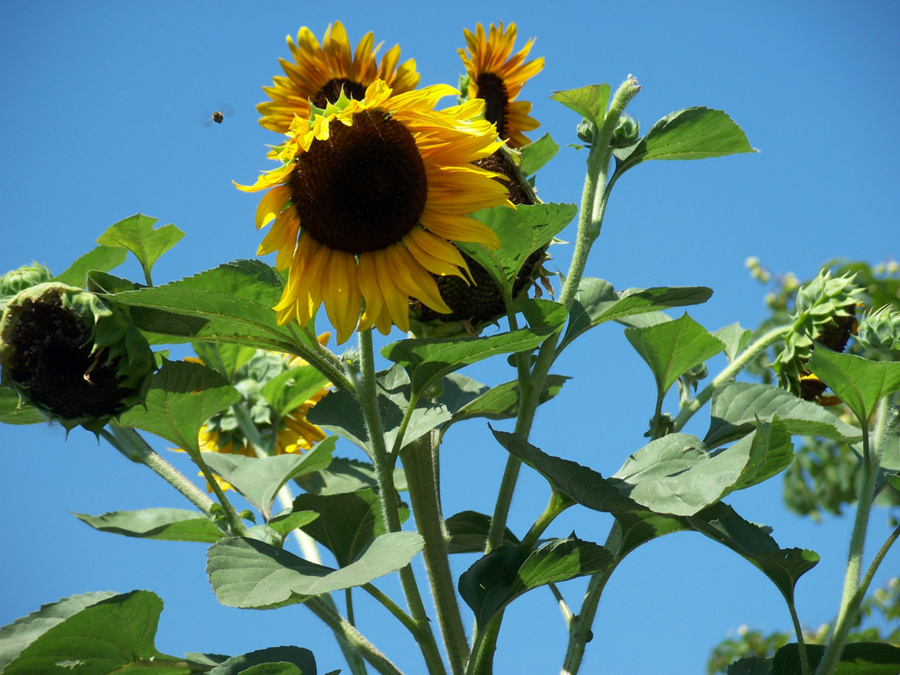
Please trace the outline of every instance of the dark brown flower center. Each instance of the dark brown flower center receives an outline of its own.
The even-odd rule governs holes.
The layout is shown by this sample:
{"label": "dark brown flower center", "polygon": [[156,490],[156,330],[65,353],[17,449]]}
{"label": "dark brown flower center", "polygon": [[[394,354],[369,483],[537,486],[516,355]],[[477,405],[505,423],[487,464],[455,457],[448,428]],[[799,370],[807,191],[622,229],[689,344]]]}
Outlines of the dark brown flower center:
{"label": "dark brown flower center", "polygon": [[297,168],[290,174],[291,201],[299,216],[302,228],[318,242],[332,249],[356,254],[384,249],[397,242],[418,224],[426,203],[427,181],[425,167],[414,138],[404,124],[392,118],[384,110],[372,109],[354,114],[351,127],[335,120],[330,123],[328,140],[313,140],[308,152],[299,156]]}
{"label": "dark brown flower center", "polygon": [[24,305],[10,339],[14,357],[8,365],[10,378],[28,392],[30,398],[64,419],[76,419],[86,415],[98,418],[115,414],[122,399],[132,392],[118,386],[121,378],[115,373],[117,360],[108,361],[104,351],[91,355],[91,331],[70,311],[55,303],[43,302]]}
{"label": "dark brown flower center", "polygon": [[330,80],[318,90],[318,92],[311,98],[311,102],[317,107],[321,109],[326,108],[327,104],[336,102],[340,96],[342,89],[348,98],[362,101],[365,97],[366,87],[358,82],[344,78],[335,78]]}
{"label": "dark brown flower center", "polygon": [[485,118],[496,125],[498,137],[506,139],[508,133],[507,124],[509,105],[508,91],[502,79],[493,73],[483,73],[478,78],[476,82],[478,89],[478,97],[485,101]]}

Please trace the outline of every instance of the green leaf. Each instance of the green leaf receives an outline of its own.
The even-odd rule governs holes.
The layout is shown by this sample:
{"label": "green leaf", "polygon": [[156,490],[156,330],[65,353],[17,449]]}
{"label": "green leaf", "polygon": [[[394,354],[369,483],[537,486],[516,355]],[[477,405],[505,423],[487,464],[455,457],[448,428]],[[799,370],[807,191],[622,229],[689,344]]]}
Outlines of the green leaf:
{"label": "green leaf", "polygon": [[255,651],[230,658],[209,671],[209,675],[316,675],[317,671],[316,661],[313,654],[310,650],[293,646],[280,646]]}
{"label": "green leaf", "polygon": [[124,263],[127,257],[127,251],[122,248],[100,245],[76,259],[72,265],[63,272],[52,279],[54,281],[82,288],[86,286],[88,272],[96,270],[107,272]]}
{"label": "green leaf", "polygon": [[838,353],[818,344],[807,365],[808,369],[820,378],[853,411],[861,425],[866,425],[880,399],[900,389],[900,362],[872,361],[850,354]]}
{"label": "green leaf", "polygon": [[609,102],[611,91],[610,86],[605,83],[598,85],[590,85],[576,89],[555,91],[550,98],[561,103],[584,118],[592,122],[599,128],[605,116]]}
{"label": "green leaf", "polygon": [[176,541],[190,541],[213,543],[225,535],[213,522],[203,515],[195,511],[170,508],[150,508],[140,510],[111,512],[96,516],[78,513],[72,513],[75,517],[97,530],[132,537]]}
{"label": "green leaf", "polygon": [[[851,642],[844,646],[838,665],[834,672],[837,675],[896,675],[900,670],[900,647],[890,644],[874,642]],[[795,642],[782,647],[777,651],[773,660],[772,675],[793,675],[801,671],[799,648]],[[818,666],[825,652],[825,646],[806,644],[806,651],[811,673]]]}
{"label": "green leaf", "polygon": [[205,365],[221,373],[229,382],[233,382],[235,375],[239,368],[249,362],[256,353],[256,349],[236,344],[204,342],[198,342],[193,343],[194,350]]}
{"label": "green leaf", "polygon": [[[307,413],[307,420],[345,438],[369,454],[369,437],[359,402],[349,391],[331,391]],[[388,451],[394,449],[398,441],[400,428],[410,401],[409,378],[400,366],[396,365],[388,370],[379,372],[376,377],[376,394],[383,427],[385,441]],[[443,403],[419,398],[411,415],[401,442],[403,446],[414,441],[451,418],[451,413]],[[397,344],[417,341],[407,340]]]}
{"label": "green leaf", "polygon": [[263,396],[278,416],[283,417],[303,404],[314,396],[329,384],[328,378],[319,372],[313,365],[303,365],[288,370],[273,378],[263,386],[261,392]]}
{"label": "green leaf", "polygon": [[460,594],[475,614],[478,629],[483,629],[492,618],[515,598],[534,588],[600,572],[613,564],[612,556],[601,546],[572,536],[564,539],[555,539],[532,551],[523,550],[517,547],[504,546],[481,558],[462,574],[459,581]]}
{"label": "green leaf", "polygon": [[353,563],[338,570],[308,562],[286,551],[262,542],[250,539],[232,538],[220,540],[209,549],[207,570],[212,587],[220,603],[230,607],[265,609],[303,602],[310,597],[365,584],[406,566],[423,547],[424,542],[419,534],[411,532],[398,532],[383,535],[375,539],[362,556]]}
{"label": "green leaf", "polygon": [[711,405],[711,423],[704,440],[707,447],[713,448],[741,437],[748,433],[754,428],[756,419],[771,421],[776,414],[790,434],[816,436],[851,443],[861,439],[861,430],[842,421],[832,412],[814,403],[800,399],[785,390],[769,385],[754,383],[735,382],[724,385],[713,394]]}
{"label": "green leaf", "polygon": [[[483,553],[485,548],[490,528],[491,516],[472,511],[463,511],[446,519],[445,524],[450,537],[447,543],[447,549],[449,553]],[[507,527],[504,531],[502,546],[518,546],[519,540]]]}
{"label": "green leaf", "polygon": [[144,407],[136,406],[123,414],[118,421],[119,426],[143,429],[172,442],[189,453],[199,453],[198,435],[202,425],[213,415],[242,399],[240,393],[225,381],[219,373],[197,363],[164,361],[162,368],[153,375]]}
{"label": "green leaf", "polygon": [[519,308],[531,328],[535,329],[546,328],[554,328],[564,323],[568,317],[568,312],[564,305],[550,300],[534,298],[526,298],[519,303]]}
{"label": "green leaf", "polygon": [[279,534],[284,537],[292,531],[303,527],[314,521],[320,515],[312,511],[297,511],[287,510],[274,516],[267,521],[267,526]]}
{"label": "green leaf", "polygon": [[491,228],[500,239],[500,247],[494,252],[480,245],[470,244],[459,244],[460,248],[485,268],[502,288],[511,289],[524,263],[533,252],[547,246],[558,233],[564,229],[575,216],[578,208],[573,204],[550,204],[520,205],[513,209],[505,207],[496,207],[475,212],[471,216]]}
{"label": "green leaf", "polygon": [[680,319],[645,328],[627,328],[624,335],[650,367],[656,381],[658,394],[661,398],[669,388],[684,372],[704,362],[724,349],[724,343],[713,336],[685,313]]}
{"label": "green leaf", "polygon": [[272,504],[279,490],[293,477],[318,471],[328,466],[337,441],[333,436],[324,439],[310,450],[301,454],[290,453],[266,457],[250,457],[234,454],[223,454],[212,452],[202,452],[202,457],[209,468],[229,483],[268,519]]}
{"label": "green leaf", "polygon": [[142,267],[145,277],[149,280],[152,267],[161,255],[178,243],[184,235],[183,231],[171,224],[166,225],[155,230],[152,228],[158,219],[141,214],[137,214],[111,225],[97,240],[98,244],[113,247],[117,246],[129,250],[136,256]]}
{"label": "green leaf", "polygon": [[[369,463],[335,456],[328,468],[315,473],[296,477],[296,482],[306,491],[312,494],[321,495],[341,494],[358,491],[367,488],[377,488],[378,485],[373,465]],[[407,489],[405,475],[401,468],[395,468],[393,474],[395,489],[402,491]]]}
{"label": "green leaf", "polygon": [[725,352],[729,362],[733,362],[737,356],[750,339],[752,331],[742,328],[738,322],[724,327],[712,333],[713,336],[722,341],[725,346]]}
{"label": "green leaf", "polygon": [[[458,410],[447,426],[454,423],[467,419],[482,417],[493,420],[510,419],[515,417],[518,413],[518,405],[521,398],[518,380],[499,385],[488,390]],[[546,402],[557,395],[561,390],[564,383],[570,378],[565,376],[550,374],[545,378],[544,387],[539,400],[540,403]]]}
{"label": "green leaf", "polygon": [[534,174],[551,160],[559,152],[559,146],[552,138],[549,133],[545,133],[541,138],[521,148],[521,161],[520,172],[526,177]]}
{"label": "green leaf", "polygon": [[710,158],[734,154],[754,152],[741,128],[725,112],[702,107],[693,107],[671,113],[656,123],[644,138],[634,145],[614,152],[618,161],[616,173],[621,173],[646,160],[684,160]]}
{"label": "green leaf", "polygon": [[576,338],[591,328],[604,322],[676,307],[703,303],[711,297],[712,290],[705,287],[662,287],[643,289],[629,289],[618,294],[610,283],[600,279],[586,278],[581,281],[570,311],[570,320],[564,336],[557,350],[558,353]]}
{"label": "green leaf", "polygon": [[184,660],[164,655],[156,650],[154,640],[163,603],[156,594],[146,591],[136,591],[102,600],[85,608],[49,629],[22,651],[17,658],[5,667],[4,675],[49,675],[77,668],[77,672],[98,675],[115,673],[153,663],[153,673],[160,675],[187,675],[193,671]]}
{"label": "green leaf", "polygon": [[771,659],[755,656],[748,656],[735,661],[728,665],[726,675],[771,675],[772,670]]}
{"label": "green leaf", "polygon": [[497,355],[532,350],[544,341],[553,329],[542,329],[524,329],[486,337],[474,337],[442,339],[407,339],[387,345],[380,351],[384,357],[401,365],[409,375],[413,393],[417,395],[429,386],[449,374],[465,366]]}
{"label": "green leaf", "polygon": [[11,389],[7,387],[0,386],[0,423],[13,424],[30,424],[47,422],[50,418],[34,405],[27,401],[22,401],[17,393]]}
{"label": "green leaf", "polygon": [[775,415],[770,423],[758,420],[756,432],[752,435],[745,437],[720,454],[729,453],[740,457],[746,452],[747,460],[739,480],[728,491],[744,489],[765,481],[787,468],[793,460],[793,445],[785,424]]}
{"label": "green leaf", "polygon": [[45,604],[37,611],[16,620],[12,623],[0,628],[0,672],[22,652],[22,651],[50,629],[86,608],[116,595],[111,591],[80,594],[62,599],[54,603]]}
{"label": "green leaf", "polygon": [[[326,495],[316,495],[306,494],[298,496],[294,501],[294,509],[311,511],[320,515],[317,519],[302,529],[334,554],[339,567],[345,567],[355,561],[377,536],[387,533],[388,529],[385,523],[378,495],[374,489],[366,489],[353,493]],[[401,523],[409,517],[408,508],[400,506]]]}
{"label": "green leaf", "polygon": [[314,340],[291,324],[278,326],[273,308],[280,300],[284,282],[273,268],[257,260],[238,260],[163,286],[119,293],[107,298],[114,304],[132,307],[131,317],[141,330],[165,336],[169,341],[181,339],[227,342],[266,350],[296,353],[295,343],[302,342],[311,348],[318,348]]}

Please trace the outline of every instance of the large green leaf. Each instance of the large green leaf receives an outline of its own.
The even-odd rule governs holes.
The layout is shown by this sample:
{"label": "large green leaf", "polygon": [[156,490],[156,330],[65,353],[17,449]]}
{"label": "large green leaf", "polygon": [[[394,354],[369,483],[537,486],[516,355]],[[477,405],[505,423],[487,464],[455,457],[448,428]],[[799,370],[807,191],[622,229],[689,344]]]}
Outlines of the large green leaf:
{"label": "large green leaf", "polygon": [[270,516],[272,504],[279,490],[293,477],[316,472],[328,467],[337,439],[333,435],[323,440],[310,450],[301,454],[290,453],[267,457],[251,457],[235,454],[224,454],[212,452],[205,452],[201,455],[208,467],[230,484],[263,514],[266,519]]}
{"label": "large green leaf", "polygon": [[[371,463],[339,457],[334,457],[328,468],[314,473],[296,477],[296,482],[307,492],[318,495],[328,495],[354,492],[368,488],[377,488],[378,484],[376,479],[374,467]],[[394,468],[393,479],[395,488],[402,491],[407,489],[405,474],[401,468]]]}
{"label": "large green leaf", "polygon": [[558,101],[584,118],[592,122],[598,127],[602,124],[609,102],[611,91],[610,85],[605,83],[584,86],[580,88],[568,90],[556,91],[551,95],[551,99]]}
{"label": "large green leaf", "polygon": [[412,532],[397,532],[378,536],[360,558],[351,564],[338,570],[308,562],[286,551],[257,540],[240,538],[223,539],[209,548],[207,570],[212,587],[220,603],[231,607],[265,609],[303,602],[310,597],[365,584],[406,566],[423,547],[424,542],[421,536]]}
{"label": "large green leaf", "polygon": [[302,405],[329,384],[328,378],[311,365],[303,365],[288,370],[273,378],[263,386],[261,392],[263,396],[278,416],[284,416]]}
{"label": "large green leaf", "polygon": [[800,399],[785,390],[769,385],[754,383],[732,382],[716,390],[711,401],[711,423],[703,442],[709,448],[713,448],[741,437],[753,430],[757,418],[764,421],[771,421],[776,414],[781,419],[789,433],[796,435],[812,435],[852,444],[861,438],[860,430],[842,421],[833,413],[814,403]]}
{"label": "large green leaf", "polygon": [[460,248],[484,267],[503,288],[510,290],[525,261],[534,251],[546,247],[558,233],[564,229],[575,216],[578,208],[573,204],[537,204],[517,206],[515,210],[504,207],[496,207],[475,212],[472,216],[492,229],[497,235],[501,243],[497,250],[491,251],[483,246],[472,244],[459,244]]}
{"label": "large green leaf", "polygon": [[39,610],[0,628],[0,672],[26,648],[47,631],[85,608],[116,595],[111,591],[80,594],[62,599],[56,602],[43,605]]}
{"label": "large green leaf", "polygon": [[627,328],[624,335],[650,367],[656,380],[658,395],[663,396],[668,389],[684,372],[704,362],[724,349],[724,343],[711,335],[688,315],[684,314],[681,318],[645,328]]}
{"label": "large green leaf", "polygon": [[[307,420],[345,438],[369,453],[369,435],[358,400],[347,391],[333,391],[308,412]],[[408,376],[398,364],[377,374],[376,393],[386,446],[389,452],[397,445],[401,425],[409,405],[411,396]],[[402,439],[403,446],[410,443],[452,418],[449,409],[439,400],[419,398],[412,412]]]}
{"label": "large green leaf", "polygon": [[559,146],[552,138],[549,133],[545,133],[542,137],[520,149],[521,161],[520,171],[525,176],[532,176],[556,155],[559,150]]}
{"label": "large green leaf", "polygon": [[532,350],[543,342],[554,329],[542,328],[540,329],[524,329],[486,337],[475,337],[440,339],[409,339],[389,344],[381,350],[381,354],[390,360],[399,364],[408,372],[413,393],[417,395],[428,387],[447,375],[465,366],[497,355]]}
{"label": "large green leaf", "polygon": [[616,172],[621,173],[643,161],[654,159],[661,160],[684,160],[710,158],[734,154],[754,152],[741,128],[725,112],[702,107],[693,107],[671,113],[656,123],[644,138],[634,145],[613,152],[619,161]]}
{"label": "large green leaf", "polygon": [[49,417],[38,408],[29,402],[20,400],[19,394],[7,387],[0,386],[0,423],[13,424],[31,424],[45,422],[49,421]]}
{"label": "large green leaf", "polygon": [[281,646],[263,649],[230,658],[209,671],[209,675],[317,675],[317,666],[313,653],[307,649],[294,646]]}
{"label": "large green leaf", "polygon": [[159,597],[149,591],[136,591],[102,600],[85,608],[45,631],[4,668],[4,675],[51,675],[77,668],[77,672],[92,675],[104,675],[139,668],[157,675],[189,675],[193,670],[186,661],[162,654],[156,650],[154,640],[163,603]]}
{"label": "large green leaf", "polygon": [[[844,645],[835,673],[837,675],[895,675],[900,672],[900,647],[891,644],[871,642],[855,642]],[[792,643],[779,648],[772,661],[771,675],[793,675],[802,671],[798,644]],[[825,652],[825,647],[821,645],[805,645],[808,660],[811,671],[818,666]]]}
{"label": "large green leaf", "polygon": [[855,414],[861,425],[866,425],[880,399],[892,393],[900,390],[900,362],[882,361],[872,361],[850,354],[835,352],[820,345],[814,351],[807,367],[838,395]]}
{"label": "large green leaf", "polygon": [[736,322],[713,332],[712,335],[723,342],[725,345],[725,352],[729,362],[733,362],[742,349],[744,348],[752,335],[752,331],[743,328]]}
{"label": "large green leaf", "polygon": [[572,536],[564,539],[555,539],[534,550],[523,550],[517,547],[503,546],[476,561],[459,579],[459,591],[464,600],[474,612],[479,629],[483,629],[491,618],[517,597],[534,588],[600,572],[613,563],[612,556],[601,546]]}
{"label": "large green leaf", "polygon": [[133,320],[142,330],[176,339],[222,341],[269,350],[295,353],[295,344],[299,341],[312,348],[318,348],[312,339],[291,324],[278,326],[273,308],[280,300],[284,282],[273,268],[257,260],[238,260],[163,286],[119,293],[109,298],[113,303],[130,307]]}
{"label": "large green leaf", "polygon": [[132,511],[115,511],[96,516],[72,512],[74,516],[88,525],[98,530],[132,537],[176,541],[190,541],[213,543],[225,535],[210,519],[195,511],[170,508],[149,508]]}
{"label": "large green leaf", "polygon": [[604,322],[679,307],[703,303],[711,297],[712,290],[705,287],[659,287],[643,289],[628,289],[618,294],[610,283],[601,279],[585,278],[581,281],[570,311],[570,319],[566,331],[557,351],[560,351],[576,338],[591,328]]}
{"label": "large green leaf", "polygon": [[[463,511],[446,519],[445,523],[449,538],[447,549],[449,553],[483,553],[490,530],[491,516],[473,511]],[[519,540],[507,527],[504,531],[502,545],[515,546],[519,545]]]}
{"label": "large green leaf", "polygon": [[97,239],[97,243],[106,246],[118,246],[129,250],[136,256],[142,267],[146,278],[150,278],[151,269],[160,256],[178,243],[184,235],[183,231],[171,224],[166,225],[154,230],[153,225],[159,220],[139,213],[112,225]]}
{"label": "large green leaf", "polygon": [[100,245],[76,259],[72,265],[52,280],[77,287],[84,288],[87,281],[88,272],[96,270],[106,272],[124,263],[127,257],[127,250],[118,246],[106,246]]}
{"label": "large green leaf", "polygon": [[[518,380],[499,385],[488,390],[459,409],[452,418],[451,423],[455,423],[461,420],[482,417],[493,420],[509,419],[515,417],[518,413],[518,406],[521,398]],[[539,400],[540,403],[548,401],[559,393],[564,383],[570,378],[565,376],[550,374],[545,378],[544,387]]]}
{"label": "large green leaf", "polygon": [[233,382],[235,376],[239,368],[248,363],[256,355],[256,349],[238,344],[219,342],[197,342],[192,345],[199,358],[209,367],[221,373],[229,382]]}
{"label": "large green leaf", "polygon": [[[302,529],[333,553],[339,567],[345,567],[355,561],[377,536],[387,533],[379,498],[374,489],[366,489],[353,493],[326,495],[303,494],[294,499],[294,510],[312,511],[320,515],[317,519]],[[405,521],[409,515],[408,508],[400,506],[401,521]]]}
{"label": "large green leaf", "polygon": [[202,425],[213,415],[242,399],[240,393],[225,381],[219,373],[197,363],[165,361],[161,369],[152,376],[150,389],[145,400],[145,406],[137,406],[124,413],[119,420],[119,426],[143,429],[175,443],[177,447],[193,453],[199,453],[198,435]]}

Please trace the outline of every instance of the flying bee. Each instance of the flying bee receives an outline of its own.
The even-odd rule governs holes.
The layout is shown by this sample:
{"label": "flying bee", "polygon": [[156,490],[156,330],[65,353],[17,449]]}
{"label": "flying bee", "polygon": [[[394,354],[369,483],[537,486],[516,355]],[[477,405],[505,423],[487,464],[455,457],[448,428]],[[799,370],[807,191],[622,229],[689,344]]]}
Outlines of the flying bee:
{"label": "flying bee", "polygon": [[219,124],[223,122],[225,117],[231,116],[232,112],[229,108],[223,108],[222,110],[218,110],[214,111],[211,115],[205,118],[204,122],[204,126],[209,126],[214,123]]}
{"label": "flying bee", "polygon": [[212,119],[215,123],[219,123],[220,124],[224,120],[224,116],[222,112],[218,111],[216,111],[212,113]]}

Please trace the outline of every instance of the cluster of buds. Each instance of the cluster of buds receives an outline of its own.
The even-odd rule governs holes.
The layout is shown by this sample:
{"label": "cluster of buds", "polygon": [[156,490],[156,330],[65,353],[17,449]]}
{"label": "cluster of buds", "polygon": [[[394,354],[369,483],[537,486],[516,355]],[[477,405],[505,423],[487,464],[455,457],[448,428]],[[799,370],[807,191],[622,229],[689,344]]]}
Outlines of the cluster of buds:
{"label": "cluster of buds", "polygon": [[854,284],[855,276],[848,275],[832,278],[828,270],[822,270],[817,277],[799,289],[792,317],[794,321],[790,331],[785,338],[783,350],[775,360],[773,367],[779,378],[779,385],[804,399],[831,405],[840,402],[832,397],[823,397],[826,385],[805,367],[817,343],[835,351],[843,351],[852,335],[857,334],[858,324],[855,313],[863,289]]}
{"label": "cluster of buds", "polygon": [[96,294],[60,283],[50,282],[31,284],[48,276],[44,267],[32,266],[6,274],[2,284],[3,291],[25,287],[12,297],[7,296],[0,328],[0,373],[2,384],[16,391],[23,403],[30,402],[69,429],[79,425],[96,432],[127,409],[143,402],[155,364],[153,354],[146,340],[124,312],[108,304]]}

